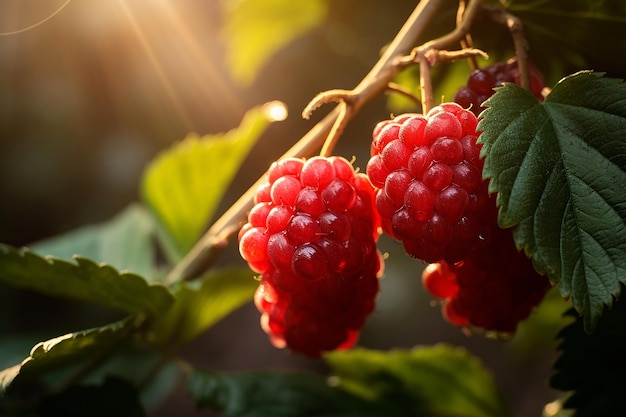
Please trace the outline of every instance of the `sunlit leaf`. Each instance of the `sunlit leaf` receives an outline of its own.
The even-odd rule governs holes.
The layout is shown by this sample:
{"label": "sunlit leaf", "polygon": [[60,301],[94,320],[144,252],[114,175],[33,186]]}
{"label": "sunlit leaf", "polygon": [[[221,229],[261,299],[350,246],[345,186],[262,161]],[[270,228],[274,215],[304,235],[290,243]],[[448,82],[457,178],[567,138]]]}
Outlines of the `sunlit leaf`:
{"label": "sunlit leaf", "polygon": [[330,387],[321,377],[310,374],[290,372],[267,372],[217,373],[194,370],[188,384],[188,390],[198,406],[221,410],[221,417],[262,417],[266,416],[279,417],[380,417],[392,415],[402,415],[411,416],[394,407],[390,409],[384,409],[380,405],[363,400],[337,388]]}
{"label": "sunlit leaf", "polygon": [[174,290],[176,301],[167,314],[158,318],[154,325],[154,330],[161,340],[182,345],[192,340],[228,314],[246,302],[251,300],[258,283],[252,276],[249,269],[221,269],[213,272],[201,279],[191,282],[181,282]]}
{"label": "sunlit leaf", "polygon": [[75,365],[88,358],[94,358],[104,352],[108,352],[111,348],[126,342],[132,327],[130,319],[125,320],[105,326],[68,334],[39,343],[32,348],[30,355],[19,364],[0,372],[0,388],[5,393],[17,378],[32,378],[40,375],[46,371],[68,365]]}
{"label": "sunlit leaf", "polygon": [[121,310],[132,313],[160,314],[173,304],[174,298],[167,288],[159,284],[151,284],[139,275],[127,272],[120,272],[106,264],[98,264],[87,258],[75,257],[74,262],[54,258],[42,257],[27,250],[19,250],[8,245],[0,244],[0,281],[15,287],[37,291],[51,296],[66,297]]}
{"label": "sunlit leaf", "polygon": [[570,297],[575,308],[584,315],[587,330],[592,331],[605,306],[610,306],[620,293],[620,282],[626,282],[626,143],[626,84],[597,73],[581,72],[565,78],[553,90],[544,103],[540,103],[528,92],[513,84],[501,88],[487,103],[490,108],[483,113],[484,117],[478,128],[484,130],[479,139],[483,144],[483,153],[486,157],[483,175],[490,178],[490,190],[499,192],[498,202],[500,206],[499,221],[503,227],[517,226],[514,235],[517,245],[524,248],[539,271],[547,273],[552,282],[557,284],[563,297]]}
{"label": "sunlit leaf", "polygon": [[361,349],[331,352],[325,356],[339,386],[364,398],[378,402],[393,403],[405,411],[402,415],[437,415],[453,417],[502,417],[511,415],[491,375],[476,358],[470,355],[466,350],[441,344],[430,347],[418,347],[410,350],[400,349],[385,351]]}
{"label": "sunlit leaf", "polygon": [[564,403],[564,408],[575,410],[574,416],[579,417],[611,416],[626,415],[626,400],[624,396],[626,389],[626,362],[623,355],[626,350],[626,341],[622,336],[626,330],[626,302],[621,300],[614,303],[613,308],[605,313],[599,322],[596,330],[591,336],[585,332],[583,321],[574,310],[568,311],[568,316],[578,318],[575,322],[564,328],[559,335],[561,342],[559,346],[560,355],[554,366],[556,372],[550,381],[550,387],[570,393]]}
{"label": "sunlit leaf", "polygon": [[227,61],[229,69],[235,80],[244,85],[248,85],[253,82],[260,68],[279,50],[295,39],[321,23],[326,15],[328,7],[328,0],[291,1],[287,0],[240,0],[234,1],[222,0],[225,13],[225,24],[221,35],[227,47]]}
{"label": "sunlit leaf", "polygon": [[70,259],[75,255],[110,264],[120,270],[127,270],[149,278],[154,275],[154,266],[155,258],[152,241],[154,230],[154,225],[151,217],[144,207],[138,204],[132,204],[119,214],[110,220],[96,225],[88,225],[72,231],[29,245],[30,250],[41,255],[49,255],[63,259]]}
{"label": "sunlit leaf", "polygon": [[145,172],[142,183],[142,196],[170,238],[173,247],[165,247],[174,253],[168,253],[173,261],[179,260],[196,242],[212,217],[223,195],[252,146],[273,119],[272,111],[281,104],[274,102],[250,110],[243,119],[239,127],[223,134],[199,136],[192,133],[182,141],[162,153],[150,163]]}

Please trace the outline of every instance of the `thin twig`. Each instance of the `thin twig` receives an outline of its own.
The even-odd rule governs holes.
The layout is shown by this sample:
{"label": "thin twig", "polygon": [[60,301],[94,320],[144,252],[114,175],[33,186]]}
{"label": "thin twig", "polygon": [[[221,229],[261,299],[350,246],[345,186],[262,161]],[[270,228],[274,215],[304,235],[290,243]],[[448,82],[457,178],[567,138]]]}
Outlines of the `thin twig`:
{"label": "thin twig", "polygon": [[[461,24],[466,8],[466,1],[464,0],[459,1],[459,6],[457,10],[456,21],[457,26]],[[460,41],[461,49],[467,49],[472,48],[473,42],[469,31]],[[478,68],[478,65],[475,56],[471,56],[467,58],[469,66],[472,71]]]}
{"label": "thin twig", "polygon": [[428,50],[431,49],[446,49],[460,42],[469,33],[472,23],[482,4],[482,0],[469,0],[464,12],[462,20],[457,25],[453,31],[439,38],[427,42],[418,48],[420,49]]}
{"label": "thin twig", "polygon": [[338,103],[339,112],[335,121],[324,143],[320,152],[320,156],[329,156],[332,154],[334,147],[341,136],[351,117],[349,113],[354,105],[354,101],[358,98],[354,91],[338,89],[334,89],[323,92],[319,94],[311,100],[302,112],[303,119],[309,119],[313,111],[324,104],[332,102]]}
{"label": "thin twig", "polygon": [[[296,143],[293,147],[283,154],[281,158],[294,157],[306,157],[312,155],[315,149],[319,148],[338,119],[342,114],[341,128],[359,111],[362,106],[384,91],[388,84],[401,69],[396,63],[397,59],[408,52],[415,42],[422,34],[427,22],[431,21],[443,0],[421,0],[381,57],[370,71],[354,89],[355,99],[349,111],[341,114],[341,105],[336,107]],[[244,222],[248,211],[252,208],[256,190],[264,178],[260,178],[216,221],[183,259],[168,275],[165,280],[165,284],[171,284],[179,280],[196,278],[204,273],[213,263],[217,256]]]}
{"label": "thin twig", "polygon": [[352,106],[347,101],[343,101],[338,105],[339,113],[324,143],[319,155],[327,157],[331,156],[335,146],[352,117]]}
{"label": "thin twig", "polygon": [[421,106],[421,99],[415,95],[412,91],[405,87],[397,83],[390,82],[387,87],[389,91],[400,94],[404,96],[414,102],[419,106]]}
{"label": "thin twig", "polygon": [[504,24],[509,30],[513,40],[515,52],[517,59],[518,68],[520,73],[520,83],[522,87],[529,90],[531,89],[530,76],[528,64],[528,44],[524,34],[523,26],[521,20],[503,8],[499,7],[487,9],[492,11],[492,16],[497,23]]}
{"label": "thin twig", "polygon": [[432,50],[427,53],[426,56],[431,66],[432,66],[438,63],[449,62],[453,62],[460,59],[466,59],[480,57],[484,59],[488,59],[488,54],[480,49],[472,48],[467,48],[460,50],[456,51],[436,50]]}
{"label": "thin twig", "polygon": [[[399,59],[400,64],[407,65],[412,62],[418,62],[420,69],[420,83],[422,107],[422,112],[427,113],[432,107],[433,100],[432,86],[430,74],[430,68],[434,63],[439,51],[443,49],[456,44],[462,40],[469,32],[472,22],[482,3],[482,0],[470,0],[462,19],[457,25],[453,31],[441,37],[423,44],[413,49],[410,55]],[[462,55],[462,52],[457,53]]]}
{"label": "thin twig", "polygon": [[433,105],[433,92],[431,79],[430,72],[430,64],[427,59],[425,51],[420,51],[417,58],[419,63],[420,85],[421,94],[422,110],[424,114],[428,113],[431,109]]}
{"label": "thin twig", "polygon": [[314,111],[320,107],[324,104],[332,102],[338,103],[343,102],[348,102],[353,101],[352,96],[353,98],[355,94],[350,90],[338,89],[333,89],[318,94],[310,101],[302,112],[302,117],[308,120]]}

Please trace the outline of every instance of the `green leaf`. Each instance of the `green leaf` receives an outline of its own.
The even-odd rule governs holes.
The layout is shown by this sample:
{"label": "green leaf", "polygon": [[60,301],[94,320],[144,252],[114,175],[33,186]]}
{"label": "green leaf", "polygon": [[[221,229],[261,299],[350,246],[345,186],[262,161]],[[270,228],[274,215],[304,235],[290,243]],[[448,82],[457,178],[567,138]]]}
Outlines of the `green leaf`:
{"label": "green leaf", "polygon": [[41,401],[37,408],[38,414],[43,417],[81,417],[85,416],[96,417],[108,417],[112,416],[121,417],[141,417],[147,415],[139,400],[137,389],[126,380],[115,377],[109,377],[100,385],[79,385],[71,386],[62,392],[48,396]]}
{"label": "green leaf", "polygon": [[104,352],[109,352],[112,348],[128,342],[128,338],[132,328],[132,323],[129,319],[105,326],[68,334],[39,343],[33,347],[28,357],[19,364],[0,372],[0,387],[2,392],[6,392],[12,384],[20,379],[29,379],[40,376],[47,371],[68,365],[75,365],[86,359],[98,357]]}
{"label": "green leaf", "polygon": [[109,377],[114,376],[123,379],[136,386],[141,386],[139,399],[146,410],[152,410],[161,405],[163,401],[180,382],[183,375],[181,366],[173,361],[165,360],[163,353],[139,338],[139,333],[133,333],[132,323],[123,322],[108,326],[64,336],[36,345],[31,356],[20,365],[15,366],[0,372],[0,416],[2,401],[17,403],[30,402],[34,399],[32,387],[36,386],[40,397],[58,391],[66,381],[81,375],[80,384],[101,385]]}
{"label": "green leaf", "polygon": [[540,352],[552,351],[556,345],[556,336],[561,329],[571,321],[571,317],[564,317],[565,311],[571,308],[571,304],[563,300],[557,288],[553,287],[545,296],[539,305],[534,308],[532,314],[526,319],[519,324],[512,339],[507,342],[508,346],[518,358],[525,357],[533,360]]}
{"label": "green leaf", "polygon": [[249,110],[239,127],[223,134],[199,136],[195,134],[188,135],[184,140],[163,152],[150,163],[144,174],[141,187],[143,198],[165,231],[167,237],[165,243],[172,261],[180,260],[196,242],[212,217],[223,195],[249,151],[271,121],[280,119],[272,119],[272,113],[283,103],[274,102]]}
{"label": "green leaf", "polygon": [[214,373],[194,369],[188,384],[188,390],[198,406],[221,410],[221,417],[312,417],[316,416],[337,417],[380,417],[392,415],[400,415],[397,410],[386,410],[373,403],[365,401],[342,390],[330,386],[320,377],[310,374],[291,372]]}
{"label": "green leaf", "polygon": [[531,256],[536,269],[548,275],[552,282],[557,284],[563,297],[570,297],[575,308],[584,315],[587,330],[592,331],[603,311],[604,305],[610,306],[620,293],[620,282],[626,282],[626,151],[626,85],[618,80],[603,77],[599,73],[581,72],[562,79],[543,103],[539,103],[530,93],[513,84],[504,85],[489,101],[478,128],[484,131],[480,137],[485,157],[484,176],[490,178],[490,191],[498,191],[499,221],[502,227],[517,226],[514,235],[517,244]]}
{"label": "green leaf", "polygon": [[155,315],[163,312],[173,303],[174,298],[167,288],[159,284],[150,284],[142,277],[132,273],[120,272],[106,264],[98,264],[87,258],[75,257],[74,262],[36,255],[27,250],[19,250],[8,245],[0,244],[0,281],[18,288],[29,289],[53,296],[72,298],[133,313],[146,313]]}
{"label": "green leaf", "polygon": [[231,312],[245,303],[251,300],[258,285],[257,281],[252,277],[249,269],[221,269],[210,273],[201,279],[191,282],[181,282],[174,290],[176,301],[166,314],[155,320],[153,327],[159,340],[180,345],[186,344]]}
{"label": "green leaf", "polygon": [[626,391],[626,362],[624,355],[626,348],[626,341],[623,337],[626,331],[626,302],[620,300],[615,302],[612,309],[606,312],[599,322],[595,332],[591,336],[585,332],[583,321],[572,308],[567,315],[578,319],[563,329],[559,335],[561,342],[559,348],[561,353],[554,366],[555,373],[550,382],[551,387],[563,391],[572,392],[563,404],[564,408],[577,410],[574,415],[578,417],[613,416],[626,415],[626,401],[623,396]]}
{"label": "green leaf", "polygon": [[234,79],[242,85],[247,86],[253,82],[258,72],[263,66],[275,53],[295,39],[320,24],[325,18],[328,8],[328,0],[291,1],[287,0],[243,0],[233,1],[223,0],[222,4],[225,12],[225,22],[221,35],[227,49],[227,64]]}
{"label": "green leaf", "polygon": [[114,266],[120,270],[127,270],[149,278],[154,275],[155,256],[152,243],[154,224],[152,218],[143,206],[136,204],[132,204],[112,219],[101,224],[85,226],[61,235],[37,242],[28,246],[32,251],[42,255],[49,255],[63,259],[70,259],[75,255],[91,259],[97,262],[104,262]]}
{"label": "green leaf", "polygon": [[451,417],[493,416],[501,417],[511,415],[490,374],[477,359],[469,354],[466,350],[441,344],[431,347],[420,347],[409,350],[399,349],[388,351],[380,351],[361,349],[331,352],[324,357],[332,370],[340,387],[372,401],[394,404],[412,415],[443,415]]}

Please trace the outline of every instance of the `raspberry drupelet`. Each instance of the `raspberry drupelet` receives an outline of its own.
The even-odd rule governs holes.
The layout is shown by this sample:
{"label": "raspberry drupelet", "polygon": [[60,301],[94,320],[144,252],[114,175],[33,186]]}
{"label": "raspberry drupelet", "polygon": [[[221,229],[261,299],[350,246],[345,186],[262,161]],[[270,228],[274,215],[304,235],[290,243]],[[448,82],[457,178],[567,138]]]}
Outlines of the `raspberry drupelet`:
{"label": "raspberry drupelet", "polygon": [[315,157],[307,160],[290,158],[273,163],[255,197],[255,204],[239,234],[239,252],[254,271],[260,274],[260,283],[255,295],[255,305],[261,313],[261,326],[276,347],[289,349],[314,357],[330,350],[348,348],[354,345],[368,315],[372,312],[379,289],[378,279],[382,268],[382,260],[376,248],[376,242],[379,234],[380,220],[374,205],[374,190],[365,174],[357,173],[348,161],[340,157]]}
{"label": "raspberry drupelet", "polygon": [[[453,101],[465,108],[470,110],[477,116],[486,108],[481,105],[495,93],[494,88],[502,86],[503,83],[510,82],[521,86],[520,73],[518,67],[518,62],[514,57],[505,62],[499,62],[486,67],[473,70],[469,76],[466,85],[458,89],[454,96]],[[529,71],[531,87],[531,91],[537,99],[543,100],[542,91],[544,87],[544,82],[542,74],[533,64],[529,62]]]}
{"label": "raspberry drupelet", "polygon": [[497,212],[495,197],[491,196],[487,210],[489,215],[485,236],[472,247],[470,253],[460,262],[450,264],[444,261],[430,264],[422,272],[422,281],[425,288],[435,298],[441,299],[443,316],[452,324],[464,327],[469,326],[503,334],[513,333],[520,322],[529,316],[533,308],[539,304],[551,286],[548,278],[537,273],[524,253],[516,249],[511,229],[500,229],[497,223]]}
{"label": "raspberry drupelet", "polygon": [[376,207],[381,217],[384,232],[402,242],[407,253],[413,257],[429,262],[444,260],[454,263],[464,258],[475,240],[479,238],[483,227],[483,209],[488,197],[486,185],[482,177],[483,162],[480,158],[480,146],[477,142],[477,119],[474,114],[455,103],[445,103],[431,109],[426,115],[414,114],[404,114],[379,123],[374,129],[371,156],[367,166],[367,173],[376,190]]}

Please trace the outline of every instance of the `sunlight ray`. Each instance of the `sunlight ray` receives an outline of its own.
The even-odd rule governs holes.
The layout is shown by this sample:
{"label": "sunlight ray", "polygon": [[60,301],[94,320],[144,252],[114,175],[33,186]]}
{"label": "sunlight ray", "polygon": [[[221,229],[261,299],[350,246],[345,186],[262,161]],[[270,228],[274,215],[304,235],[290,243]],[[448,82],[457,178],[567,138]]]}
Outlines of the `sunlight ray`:
{"label": "sunlight ray", "polygon": [[143,31],[139,26],[132,12],[126,3],[126,0],[117,0],[120,5],[139,41],[150,61],[156,74],[160,80],[176,111],[189,130],[193,130],[193,121],[183,104],[181,99],[167,76],[152,47],[148,41]]}
{"label": "sunlight ray", "polygon": [[196,82],[196,88],[199,87],[207,97],[216,96],[220,97],[220,106],[215,106],[215,110],[219,112],[222,118],[227,119],[233,115],[238,115],[246,110],[241,101],[235,93],[228,85],[223,78],[215,64],[205,49],[191,31],[176,9],[169,0],[165,0],[161,3],[166,9],[166,14],[172,23],[171,25],[174,31],[181,39],[184,43],[185,49],[190,52],[193,63],[198,68],[193,68],[192,73]]}

